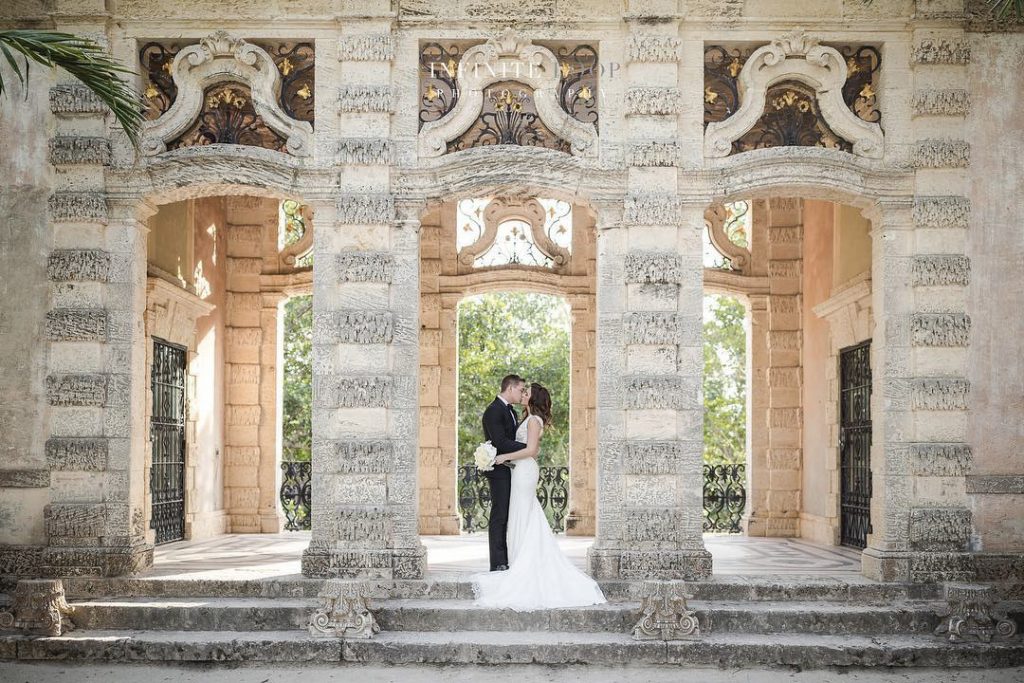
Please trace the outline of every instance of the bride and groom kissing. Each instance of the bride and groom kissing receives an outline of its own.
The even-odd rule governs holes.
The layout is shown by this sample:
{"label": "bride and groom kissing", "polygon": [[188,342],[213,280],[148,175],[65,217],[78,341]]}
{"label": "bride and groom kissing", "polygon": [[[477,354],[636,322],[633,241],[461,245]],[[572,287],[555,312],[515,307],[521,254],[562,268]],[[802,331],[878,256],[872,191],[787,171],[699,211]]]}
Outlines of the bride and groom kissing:
{"label": "bride and groom kissing", "polygon": [[[471,581],[478,605],[525,610],[592,605],[606,602],[598,585],[577,567],[562,553],[536,496],[539,468],[537,459],[544,430],[551,422],[551,400],[549,390],[537,383],[528,384],[519,376],[511,373],[502,380],[499,394],[484,412],[482,420],[485,437],[498,452],[493,468],[482,473],[488,478],[491,496],[491,509],[488,527],[490,571],[473,575]],[[513,405],[524,406],[525,417],[520,421]]]}

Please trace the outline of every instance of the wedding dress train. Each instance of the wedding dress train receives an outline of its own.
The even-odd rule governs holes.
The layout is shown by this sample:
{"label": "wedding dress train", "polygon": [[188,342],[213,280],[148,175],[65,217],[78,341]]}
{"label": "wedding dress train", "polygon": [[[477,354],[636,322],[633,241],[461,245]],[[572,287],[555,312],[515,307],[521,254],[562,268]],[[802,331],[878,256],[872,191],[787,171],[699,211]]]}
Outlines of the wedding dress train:
{"label": "wedding dress train", "polygon": [[[515,465],[512,474],[507,533],[510,564],[508,570],[475,574],[471,579],[477,606],[508,608],[519,611],[600,604],[607,602],[597,583],[574,565],[561,551],[536,496],[536,488],[539,476],[539,467],[536,458],[526,458],[513,461]],[[530,420],[541,420],[536,416],[530,416],[518,427],[515,440],[527,443],[527,426]]]}

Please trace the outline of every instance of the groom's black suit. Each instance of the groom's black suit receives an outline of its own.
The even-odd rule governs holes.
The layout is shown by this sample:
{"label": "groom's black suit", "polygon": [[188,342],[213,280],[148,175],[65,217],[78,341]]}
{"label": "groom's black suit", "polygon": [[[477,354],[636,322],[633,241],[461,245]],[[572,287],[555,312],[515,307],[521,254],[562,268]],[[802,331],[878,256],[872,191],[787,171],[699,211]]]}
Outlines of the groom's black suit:
{"label": "groom's black suit", "polygon": [[[491,497],[491,510],[488,526],[490,567],[493,571],[499,566],[508,566],[508,553],[506,537],[511,483],[511,468],[502,464],[483,474],[488,478]],[[496,397],[484,412],[482,420],[486,439],[490,441],[500,455],[524,449],[526,445],[515,440],[517,418],[512,407]]]}

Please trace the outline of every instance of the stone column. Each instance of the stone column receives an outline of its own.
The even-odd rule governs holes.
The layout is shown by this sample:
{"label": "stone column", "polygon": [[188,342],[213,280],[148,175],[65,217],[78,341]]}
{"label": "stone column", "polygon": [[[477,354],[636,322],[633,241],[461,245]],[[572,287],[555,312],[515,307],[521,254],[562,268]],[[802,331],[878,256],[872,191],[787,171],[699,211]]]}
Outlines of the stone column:
{"label": "stone column", "polygon": [[746,468],[746,504],[742,522],[744,533],[749,536],[765,536],[768,515],[769,465],[769,404],[768,367],[769,363],[768,340],[768,296],[764,294],[748,295],[750,323],[750,329],[747,339],[747,374],[749,381],[746,399],[747,415],[747,431],[745,445],[747,455]]}
{"label": "stone column", "polygon": [[281,428],[283,376],[283,314],[282,305],[287,297],[281,292],[261,292],[261,329],[259,401],[261,416],[258,432],[260,454],[258,472],[260,531],[264,533],[278,533],[284,528],[284,518],[279,503],[281,472],[279,465],[281,452]]}
{"label": "stone column", "polygon": [[566,519],[566,535],[594,536],[596,528],[597,436],[595,382],[596,371],[594,346],[596,342],[594,296],[574,296],[570,298],[571,312],[571,393],[569,480],[569,507]]}

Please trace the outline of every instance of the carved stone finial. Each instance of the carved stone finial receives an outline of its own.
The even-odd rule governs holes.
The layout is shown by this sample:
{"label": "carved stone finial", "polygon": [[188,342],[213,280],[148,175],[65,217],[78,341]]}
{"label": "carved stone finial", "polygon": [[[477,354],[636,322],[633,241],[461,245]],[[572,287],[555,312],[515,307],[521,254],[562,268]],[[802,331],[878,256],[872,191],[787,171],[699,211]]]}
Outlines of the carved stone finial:
{"label": "carved stone finial", "polygon": [[946,584],[945,593],[948,606],[940,615],[944,620],[935,630],[935,635],[947,636],[950,642],[957,643],[967,639],[975,639],[981,642],[990,642],[992,638],[1005,639],[1013,638],[1017,632],[1017,624],[1007,617],[1005,612],[994,607],[995,592],[992,586],[973,584]]}
{"label": "carved stone finial", "polygon": [[219,30],[208,36],[200,39],[199,44],[213,56],[233,54],[238,47],[245,44],[244,40],[233,36],[223,30]]}
{"label": "carved stone finial", "polygon": [[507,27],[498,37],[489,39],[487,43],[495,48],[499,56],[509,56],[516,57],[527,47],[531,44],[530,39],[526,38],[510,27]]}
{"label": "carved stone finial", "polygon": [[75,611],[66,601],[62,581],[58,579],[30,579],[18,581],[15,591],[13,604],[7,609],[0,610],[0,630],[22,630],[28,633],[56,637],[62,634],[63,629],[71,630],[75,627],[69,618]]}
{"label": "carved stone finial", "polygon": [[700,629],[695,612],[688,609],[687,600],[693,596],[686,594],[685,582],[681,580],[652,580],[643,582],[640,589],[642,614],[632,633],[636,640],[676,640],[699,637]]}
{"label": "carved stone finial", "polygon": [[337,579],[327,579],[318,595],[321,601],[320,607],[314,612],[309,621],[309,633],[314,636],[333,636],[338,637],[368,639],[379,633],[380,629],[367,603],[366,583],[362,581]]}
{"label": "carved stone finial", "polygon": [[805,55],[813,48],[819,44],[819,39],[809,35],[803,31],[798,30],[785,34],[771,43],[778,47],[787,55]]}

